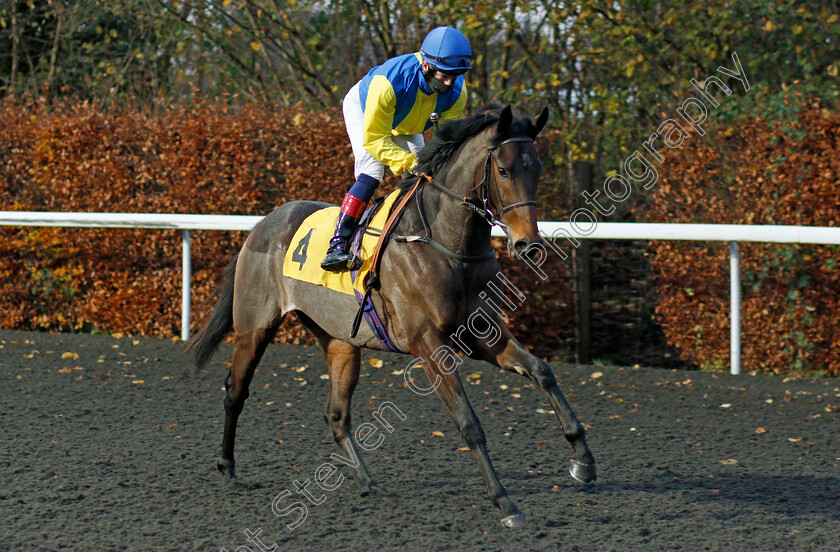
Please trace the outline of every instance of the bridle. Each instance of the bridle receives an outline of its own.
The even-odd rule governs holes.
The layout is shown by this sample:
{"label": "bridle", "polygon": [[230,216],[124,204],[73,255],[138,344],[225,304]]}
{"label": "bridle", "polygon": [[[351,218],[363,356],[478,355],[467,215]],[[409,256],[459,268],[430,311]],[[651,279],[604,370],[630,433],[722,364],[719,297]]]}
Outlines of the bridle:
{"label": "bridle", "polygon": [[[498,226],[507,231],[506,225],[501,221],[501,217],[506,213],[519,207],[536,206],[536,201],[530,200],[516,202],[508,205],[504,205],[498,186],[498,181],[493,170],[493,155],[496,149],[505,144],[517,142],[534,142],[533,138],[525,136],[517,136],[505,140],[493,146],[488,147],[481,181],[467,192],[466,196],[461,196],[426,175],[426,180],[439,190],[461,201],[463,205],[471,209],[492,226]],[[493,212],[489,205],[491,194],[490,186],[491,176],[500,205],[500,211],[498,215]],[[475,191],[479,192],[477,199],[469,198]]]}
{"label": "bridle", "polygon": [[[383,245],[389,239],[399,242],[407,243],[418,242],[427,244],[456,261],[466,263],[481,262],[495,257],[495,250],[492,246],[487,253],[476,255],[464,255],[451,250],[431,237],[431,229],[426,218],[420,197],[416,192],[420,189],[422,195],[423,183],[428,183],[457,200],[463,205],[471,209],[492,226],[497,225],[504,229],[510,241],[510,234],[506,226],[499,218],[509,211],[523,206],[536,206],[536,200],[521,201],[505,206],[498,188],[498,182],[494,174],[492,179],[495,184],[496,195],[502,205],[498,216],[489,208],[490,194],[490,184],[494,151],[504,144],[516,142],[533,142],[533,138],[522,136],[507,139],[493,146],[488,147],[482,179],[477,185],[469,190],[466,196],[461,196],[436,181],[430,175],[421,175],[414,185],[390,214],[381,232],[381,236],[374,251],[368,273],[365,279],[365,293],[360,301],[360,307],[353,322],[350,337],[354,338],[357,334],[366,305],[373,290],[381,287],[378,270]],[[404,208],[412,196],[417,202],[418,211],[425,230],[425,235],[398,235],[390,232],[401,216]],[[480,190],[478,199],[469,198],[476,190]]]}

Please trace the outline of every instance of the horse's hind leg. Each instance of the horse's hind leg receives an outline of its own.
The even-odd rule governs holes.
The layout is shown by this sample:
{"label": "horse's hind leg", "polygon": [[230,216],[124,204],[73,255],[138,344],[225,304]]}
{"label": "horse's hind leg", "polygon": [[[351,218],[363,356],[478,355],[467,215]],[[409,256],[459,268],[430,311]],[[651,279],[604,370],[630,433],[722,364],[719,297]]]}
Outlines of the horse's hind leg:
{"label": "horse's hind leg", "polygon": [[360,369],[360,349],[337,339],[333,339],[324,347],[329,368],[330,382],[330,393],[325,406],[324,416],[332,431],[335,441],[341,448],[348,461],[354,465],[361,496],[372,494],[384,494],[373,481],[359,451],[352,438],[350,412],[353,392],[358,381]]}
{"label": "horse's hind leg", "polygon": [[351,428],[351,411],[352,396],[359,378],[360,368],[360,349],[329,335],[302,312],[297,312],[301,321],[316,337],[326,356],[329,371],[330,391],[325,405],[324,416],[326,423],[330,426],[334,439],[346,457],[344,461],[355,468],[361,496],[366,496],[370,494],[387,495],[373,481],[357,447],[353,442]]}
{"label": "horse's hind leg", "polygon": [[234,446],[238,419],[242,411],[244,403],[249,395],[249,386],[255,370],[267,346],[273,338],[279,326],[279,322],[267,328],[255,330],[241,335],[236,335],[235,340],[232,366],[225,384],[227,392],[224,402],[225,410],[225,424],[221,456],[217,463],[218,469],[229,479],[235,478]]}

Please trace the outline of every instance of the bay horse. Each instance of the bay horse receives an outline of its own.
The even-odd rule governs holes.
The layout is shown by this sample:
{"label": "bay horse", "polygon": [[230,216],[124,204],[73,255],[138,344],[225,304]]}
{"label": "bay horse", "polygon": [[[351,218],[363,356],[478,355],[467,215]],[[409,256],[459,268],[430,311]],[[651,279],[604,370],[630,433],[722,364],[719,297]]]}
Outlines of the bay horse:
{"label": "bay horse", "polygon": [[[476,460],[492,503],[501,510],[501,524],[507,527],[526,526],[525,518],[498,478],[487,451],[485,435],[455,369],[429,361],[457,344],[471,358],[483,360],[536,382],[552,406],[573,449],[569,474],[583,484],[596,480],[595,461],[587,445],[584,430],[564,396],[549,365],[525,349],[506,328],[499,313],[483,311],[502,332],[492,345],[468,332],[458,332],[470,314],[487,305],[479,298],[487,283],[501,271],[491,244],[491,224],[498,224],[506,230],[510,255],[522,259],[543,246],[537,227],[535,197],[542,166],[533,142],[548,120],[547,107],[535,118],[515,115],[510,107],[490,106],[462,120],[444,123],[418,158],[420,172],[429,175],[394,227],[392,236],[423,234],[427,241],[390,240],[381,257],[380,287],[369,296],[395,346],[423,360],[423,369]],[[198,370],[207,363],[227,334],[235,332],[233,360],[226,382],[225,426],[218,468],[228,478],[235,477],[234,445],[236,428],[254,371],[285,316],[293,311],[317,339],[327,358],[330,387],[323,414],[339,447],[349,457],[359,459],[355,472],[362,496],[379,492],[351,437],[351,399],[360,374],[360,348],[384,349],[370,328],[364,325],[352,339],[351,330],[359,305],[357,298],[283,275],[283,261],[296,230],[311,213],[332,205],[311,201],[292,201],[276,209],[256,225],[223,276],[210,319],[189,344]]]}

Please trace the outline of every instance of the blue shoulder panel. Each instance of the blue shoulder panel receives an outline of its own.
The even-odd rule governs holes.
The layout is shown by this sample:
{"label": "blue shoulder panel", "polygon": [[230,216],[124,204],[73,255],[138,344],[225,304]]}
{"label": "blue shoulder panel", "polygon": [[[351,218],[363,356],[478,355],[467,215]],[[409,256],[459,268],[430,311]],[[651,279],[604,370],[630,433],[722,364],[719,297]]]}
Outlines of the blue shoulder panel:
{"label": "blue shoulder panel", "polygon": [[[420,65],[420,60],[417,54],[411,53],[389,59],[382,65],[372,68],[360,83],[360,98],[363,109],[367,104],[368,94],[373,77],[377,75],[383,76],[389,81],[396,97],[396,105],[392,129],[397,127],[412,110],[417,102],[418,93],[429,95],[430,91],[423,81]],[[457,77],[449,93],[444,95],[439,95],[436,101],[435,111],[440,114],[450,109],[460,97],[464,82],[464,76]],[[430,127],[432,123],[426,123],[426,130]]]}
{"label": "blue shoulder panel", "polygon": [[395,128],[405,117],[410,111],[414,104],[421,74],[420,69],[420,64],[414,53],[399,56],[388,60],[380,66],[374,67],[362,80],[360,86],[360,98],[363,109],[367,102],[367,96],[371,81],[375,75],[382,75],[390,82],[396,96],[396,110],[392,127]]}

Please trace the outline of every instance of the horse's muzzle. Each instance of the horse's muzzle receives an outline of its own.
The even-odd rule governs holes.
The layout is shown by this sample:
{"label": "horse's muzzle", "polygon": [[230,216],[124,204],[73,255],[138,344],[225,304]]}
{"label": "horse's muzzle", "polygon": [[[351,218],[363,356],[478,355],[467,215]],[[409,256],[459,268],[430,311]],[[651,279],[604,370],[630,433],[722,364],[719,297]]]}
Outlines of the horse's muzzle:
{"label": "horse's muzzle", "polygon": [[534,262],[537,260],[538,256],[544,253],[543,241],[541,237],[537,236],[536,238],[522,238],[515,241],[513,248],[510,247],[511,238],[508,239],[509,249],[513,258]]}

